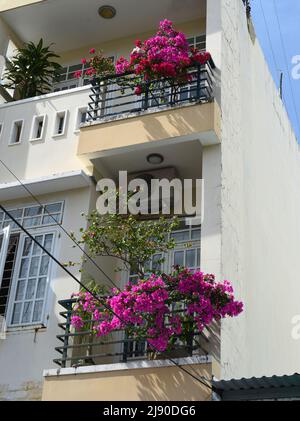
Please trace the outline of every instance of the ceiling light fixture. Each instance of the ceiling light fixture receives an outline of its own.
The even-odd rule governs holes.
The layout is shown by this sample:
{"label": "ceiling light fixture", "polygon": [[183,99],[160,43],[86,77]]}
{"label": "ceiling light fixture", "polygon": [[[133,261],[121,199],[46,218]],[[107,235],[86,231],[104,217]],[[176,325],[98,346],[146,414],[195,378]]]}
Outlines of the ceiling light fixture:
{"label": "ceiling light fixture", "polygon": [[148,155],[147,158],[148,163],[155,165],[158,165],[164,162],[164,157],[162,155],[155,153]]}
{"label": "ceiling light fixture", "polygon": [[111,19],[115,17],[116,13],[116,9],[112,6],[108,5],[104,5],[99,8],[98,12],[101,17],[105,19]]}

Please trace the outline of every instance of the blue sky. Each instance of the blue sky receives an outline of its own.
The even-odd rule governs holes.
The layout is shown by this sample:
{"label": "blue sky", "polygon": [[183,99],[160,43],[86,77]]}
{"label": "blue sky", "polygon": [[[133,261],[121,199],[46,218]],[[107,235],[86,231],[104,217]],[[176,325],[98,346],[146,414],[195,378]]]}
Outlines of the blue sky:
{"label": "blue sky", "polygon": [[283,82],[283,98],[290,118],[299,142],[300,142],[300,0],[251,0],[252,11],[252,15],[257,35],[260,41],[276,84],[279,86],[280,74],[282,71],[284,75]]}

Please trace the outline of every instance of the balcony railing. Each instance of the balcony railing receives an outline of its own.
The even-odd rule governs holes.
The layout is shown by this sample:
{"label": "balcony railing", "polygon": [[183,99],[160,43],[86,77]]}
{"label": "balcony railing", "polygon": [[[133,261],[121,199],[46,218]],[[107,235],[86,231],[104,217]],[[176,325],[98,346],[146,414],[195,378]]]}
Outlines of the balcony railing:
{"label": "balcony railing", "polygon": [[208,102],[213,99],[213,76],[212,69],[214,65],[212,60],[205,65],[200,65],[194,66],[189,69],[190,80],[187,84],[176,83],[170,78],[161,79],[156,81],[149,81],[142,95],[136,95],[134,87],[134,81],[135,75],[131,73],[122,76],[116,75],[93,80],[88,111],[88,121],[95,121],[112,118],[128,114],[134,114],[151,110],[155,111],[171,107],[182,106],[185,104]]}
{"label": "balcony railing", "polygon": [[[57,335],[57,339],[63,344],[55,348],[55,349],[61,356],[53,361],[62,368],[89,365],[97,365],[113,363],[126,362],[133,360],[144,360],[153,357],[153,349],[149,348],[145,340],[138,340],[128,337],[125,331],[117,331],[110,334],[105,337],[96,337],[92,330],[95,320],[86,321],[89,326],[79,331],[74,329],[71,325],[71,320],[76,299],[58,301],[64,310],[59,314],[64,318],[64,322],[60,323],[59,327],[63,330],[62,334]],[[193,355],[208,355],[205,344],[209,341],[203,333],[195,332],[183,343],[179,335],[177,342],[172,350],[164,354],[164,357],[185,357]],[[183,311],[178,309],[176,312]]]}

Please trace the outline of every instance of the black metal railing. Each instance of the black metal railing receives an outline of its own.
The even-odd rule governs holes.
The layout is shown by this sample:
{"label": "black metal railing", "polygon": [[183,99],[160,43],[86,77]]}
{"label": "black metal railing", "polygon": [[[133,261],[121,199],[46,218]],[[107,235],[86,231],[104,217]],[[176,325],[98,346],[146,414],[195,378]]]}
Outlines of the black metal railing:
{"label": "black metal railing", "polygon": [[92,85],[88,110],[88,121],[95,121],[122,115],[137,113],[149,110],[154,110],[169,107],[179,106],[187,103],[200,102],[207,102],[213,100],[213,72],[214,64],[212,60],[205,65],[200,65],[189,67],[189,83],[175,83],[174,79],[168,78],[158,80],[150,81],[144,87],[142,95],[137,95],[135,91],[136,85],[136,75],[129,73],[121,76],[115,75],[93,80]]}
{"label": "black metal railing", "polygon": [[[114,332],[104,337],[96,337],[93,331],[93,326],[96,321],[92,320],[86,321],[85,327],[78,331],[71,326],[71,319],[74,312],[73,308],[77,299],[61,300],[59,304],[63,307],[63,311],[59,313],[64,320],[58,327],[64,332],[56,336],[61,344],[54,349],[61,355],[53,361],[62,368],[89,365],[97,365],[122,362],[127,362],[131,360],[144,359],[142,360],[153,358],[153,349],[150,348],[145,340],[138,340],[128,336],[125,330]],[[203,333],[193,332],[188,339],[183,341],[179,336],[172,350],[164,354],[164,358],[171,356],[174,358],[185,357],[193,355],[208,355],[205,344],[208,340]],[[183,311],[178,309],[176,312]]]}

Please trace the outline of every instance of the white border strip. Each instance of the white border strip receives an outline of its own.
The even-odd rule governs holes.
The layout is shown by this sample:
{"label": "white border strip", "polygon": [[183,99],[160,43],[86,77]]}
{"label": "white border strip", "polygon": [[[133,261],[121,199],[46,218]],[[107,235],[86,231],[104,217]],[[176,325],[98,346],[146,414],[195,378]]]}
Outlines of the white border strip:
{"label": "white border strip", "polygon": [[[141,360],[139,361],[134,361],[126,363],[120,363],[100,365],[69,368],[47,369],[43,371],[43,377],[51,377],[73,375],[88,374],[119,371],[125,370],[144,369],[156,368],[169,367],[173,367],[175,366],[173,362],[169,360]],[[206,364],[213,362],[211,356],[192,356],[194,357],[181,358],[173,359],[176,363],[183,366],[187,365]]]}

